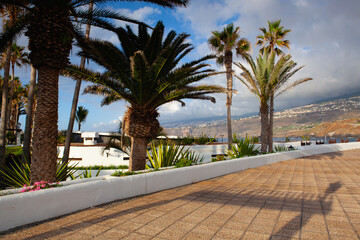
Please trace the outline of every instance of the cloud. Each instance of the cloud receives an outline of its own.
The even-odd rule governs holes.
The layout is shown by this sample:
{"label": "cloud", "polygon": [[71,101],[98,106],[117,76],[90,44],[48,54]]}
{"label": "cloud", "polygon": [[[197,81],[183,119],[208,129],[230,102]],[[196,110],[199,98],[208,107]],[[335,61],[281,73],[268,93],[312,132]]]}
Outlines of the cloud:
{"label": "cloud", "polygon": [[108,122],[101,122],[92,124],[91,129],[91,131],[103,131],[114,132],[118,131],[120,122],[123,118],[123,116],[120,116],[116,119],[114,119]]}
{"label": "cloud", "polygon": [[[182,8],[177,10],[177,17],[187,24],[193,33],[197,49],[193,55],[204,55],[208,52],[207,40],[211,35],[211,31],[220,30],[228,23],[233,22],[235,26],[240,26],[241,32],[241,37],[247,37],[254,45],[256,37],[260,32],[259,27],[267,26],[267,20],[274,20],[281,19],[283,26],[292,30],[288,35],[291,45],[290,53],[299,66],[306,65],[303,69],[293,76],[293,80],[305,77],[312,77],[314,80],[294,88],[277,98],[275,104],[277,109],[310,103],[324,98],[340,96],[350,93],[360,92],[360,71],[357,70],[359,65],[358,54],[359,56],[358,40],[360,36],[360,30],[358,26],[360,19],[358,12],[360,8],[360,1],[350,0],[345,3],[333,0],[321,1],[294,0],[290,1],[274,0],[256,0],[252,1],[238,0],[215,1],[209,0],[193,0],[189,8]],[[239,115],[243,113],[257,111],[258,102],[238,80],[234,79],[235,87],[239,92],[234,98],[233,109],[233,115]],[[201,105],[203,109],[212,109],[212,103],[201,102],[192,104],[187,107],[185,114],[198,116],[202,114],[206,115],[208,111],[202,111],[196,106]],[[218,112],[225,113],[224,97],[218,97]],[[252,56],[256,57],[259,47],[254,46]],[[218,82],[225,81],[224,77],[218,77]],[[234,70],[240,74],[234,65]],[[235,61],[242,60],[236,57]],[[208,83],[217,81],[211,80]]]}
{"label": "cloud", "polygon": [[[300,0],[255,0],[251,1],[239,0],[192,0],[188,8],[177,8],[170,14],[171,10],[154,7],[150,5],[136,9],[130,8],[113,9],[129,17],[140,20],[152,25],[160,18],[164,21],[166,31],[173,29],[177,32],[187,32],[191,34],[189,41],[196,47],[182,62],[190,61],[211,53],[207,43],[212,31],[221,29],[228,24],[232,22],[241,29],[240,35],[250,40],[253,45],[259,32],[259,27],[267,27],[267,21],[280,19],[283,26],[292,30],[288,35],[291,45],[290,53],[299,66],[306,65],[293,77],[293,81],[303,77],[311,77],[315,79],[299,86],[278,97],[275,103],[275,110],[293,106],[306,104],[326,98],[339,96],[352,93],[360,92],[359,49],[360,30],[358,26],[360,21],[360,1],[356,0],[341,1],[335,0],[318,1]],[[184,108],[177,103],[168,104],[160,108],[160,120],[164,122],[222,115],[226,115],[225,94],[215,94],[217,102],[213,105],[210,101],[187,100]],[[91,112],[99,111],[92,122],[89,118],[88,125],[95,130],[104,131],[108,129],[117,130],[116,122],[117,116],[123,114],[126,108],[122,105],[112,105]],[[232,114],[237,115],[258,111],[258,101],[239,80],[234,79],[234,87],[239,92],[233,97]],[[72,98],[73,81],[60,79],[60,106]],[[115,44],[119,44],[116,36],[108,31],[92,28],[91,36],[110,41]],[[200,83],[226,85],[225,75],[218,75],[205,80]],[[94,109],[99,108],[100,98],[86,97],[81,96],[81,101],[85,101],[92,105]],[[27,80],[30,72],[16,69],[18,75]],[[223,72],[223,67],[215,65],[215,61],[209,61],[210,67]],[[79,63],[79,58],[75,57],[76,49],[74,49],[71,59],[73,63]],[[59,125],[67,125],[68,119],[65,115],[64,122],[59,118]],[[23,37],[19,40],[21,45],[27,45],[27,38]],[[256,57],[259,47],[254,46],[252,56]],[[240,58],[235,56],[234,61],[244,61]],[[124,22],[115,22],[120,26],[125,26]],[[235,73],[242,73],[234,66]],[[66,115],[71,107],[66,106]],[[90,67],[97,69],[95,64]],[[171,19],[172,14],[176,19]]]}

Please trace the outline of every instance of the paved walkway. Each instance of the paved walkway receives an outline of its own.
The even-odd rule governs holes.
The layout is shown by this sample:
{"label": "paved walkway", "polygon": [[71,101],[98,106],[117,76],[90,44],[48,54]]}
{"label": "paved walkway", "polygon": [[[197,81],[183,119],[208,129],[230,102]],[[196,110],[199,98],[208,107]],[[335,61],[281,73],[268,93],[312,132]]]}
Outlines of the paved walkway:
{"label": "paved walkway", "polygon": [[342,239],[360,239],[360,150],[346,151],[319,155],[287,161],[231,174],[198,183],[153,194],[125,201],[121,201],[95,207],[36,225],[26,227],[1,236],[4,239],[252,239]]}

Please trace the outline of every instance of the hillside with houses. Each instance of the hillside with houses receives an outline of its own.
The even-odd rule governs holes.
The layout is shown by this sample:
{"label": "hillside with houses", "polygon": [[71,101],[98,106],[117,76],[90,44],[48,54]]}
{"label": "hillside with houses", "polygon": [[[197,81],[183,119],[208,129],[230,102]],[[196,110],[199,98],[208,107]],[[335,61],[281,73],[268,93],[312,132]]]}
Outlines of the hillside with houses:
{"label": "hillside with houses", "polygon": [[[360,115],[360,96],[345,98],[307,105],[276,112],[274,114],[274,137],[283,137],[287,136],[292,137],[310,136],[323,137],[324,135],[338,137],[348,137],[352,136],[357,137],[360,135],[360,124],[357,122]],[[185,136],[190,134],[196,136],[206,133],[207,135],[219,137],[226,136],[226,123],[225,119],[213,120],[208,121],[204,120],[198,121],[183,123],[176,127],[165,127],[166,133],[170,135]],[[252,117],[241,118],[237,120],[233,120],[233,132],[240,136],[251,135],[256,136],[260,135],[260,121],[259,116],[250,116]],[[173,122],[172,126],[176,125]]]}

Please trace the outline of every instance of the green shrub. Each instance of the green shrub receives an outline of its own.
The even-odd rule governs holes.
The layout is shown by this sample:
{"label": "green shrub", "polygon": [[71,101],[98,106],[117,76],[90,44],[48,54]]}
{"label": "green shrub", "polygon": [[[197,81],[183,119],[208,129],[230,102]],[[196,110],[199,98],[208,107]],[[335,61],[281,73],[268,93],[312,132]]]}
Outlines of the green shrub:
{"label": "green shrub", "polygon": [[175,166],[176,166],[176,168],[184,167],[193,165],[192,164],[192,161],[188,159],[184,158],[181,159],[177,162]]}
{"label": "green shrub", "polygon": [[204,160],[204,156],[201,156],[201,155],[189,150],[183,155],[183,158],[188,160],[191,161],[191,165],[196,165],[203,162]]}
{"label": "green shrub", "polygon": [[210,143],[215,142],[215,138],[211,138],[207,136],[208,135],[202,133],[201,136],[197,137],[196,136],[194,140],[195,144],[206,144]]}
{"label": "green shrub", "polygon": [[276,145],[274,148],[275,150],[275,152],[279,152],[288,151],[287,147],[285,146]]}
{"label": "green shrub", "polygon": [[246,135],[244,139],[240,138],[239,136],[239,139],[236,135],[236,133],[233,133],[233,135],[232,142],[235,143],[241,143],[239,142],[244,141],[255,144],[255,143],[259,143],[260,140],[258,136],[250,136]]}
{"label": "green shrub", "polygon": [[[76,177],[72,176],[72,180],[73,179],[79,178],[78,177],[82,179],[85,178],[92,178],[92,171],[91,173],[92,168],[91,167],[89,168],[85,168],[83,172]],[[101,169],[101,167],[100,167],[97,172],[95,176],[96,177],[98,177],[100,173]]]}
{"label": "green shrub", "polygon": [[233,158],[240,158],[246,156],[250,156],[257,155],[259,152],[258,148],[252,143],[245,139],[241,139],[238,143],[232,144],[231,149],[226,149],[225,153],[228,157]]}
{"label": "green shrub", "polygon": [[259,137],[257,136],[253,136],[251,137],[250,138],[250,142],[256,144],[254,143],[259,143],[260,141]]}
{"label": "green shrub", "polygon": [[290,138],[286,136],[285,138],[285,142],[290,142]]}
{"label": "green shrub", "polygon": [[125,172],[121,171],[117,171],[110,176],[116,176],[120,177],[122,176],[126,176],[138,174],[140,173],[137,173],[129,171],[123,171]]}
{"label": "green shrub", "polygon": [[77,170],[85,170],[89,168],[93,169],[94,170],[103,169],[101,170],[117,169],[127,169],[130,167],[127,165],[113,165],[107,166],[97,165],[93,165],[95,166],[81,167],[82,166],[74,168]]}
{"label": "green shrub", "polygon": [[183,145],[192,145],[194,142],[195,141],[193,136],[189,135],[189,136],[184,137],[180,140],[180,144]]}
{"label": "green shrub", "polygon": [[6,138],[8,141],[8,143],[15,143],[16,137],[16,136],[13,131],[7,131],[6,134]]}
{"label": "green shrub", "polygon": [[226,160],[226,156],[224,155],[217,155],[216,157],[211,159],[213,163],[214,162]]}

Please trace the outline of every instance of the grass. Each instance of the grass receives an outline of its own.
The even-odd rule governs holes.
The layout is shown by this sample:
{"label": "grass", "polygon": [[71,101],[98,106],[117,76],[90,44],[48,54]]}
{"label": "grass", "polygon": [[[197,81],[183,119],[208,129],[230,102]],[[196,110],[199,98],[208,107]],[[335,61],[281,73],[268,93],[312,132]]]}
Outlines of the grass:
{"label": "grass", "polygon": [[77,170],[84,170],[92,168],[90,169],[94,170],[97,170],[101,168],[101,170],[119,169],[126,169],[130,168],[126,165],[112,165],[108,166],[94,165],[95,166],[79,167],[74,168]]}
{"label": "grass", "polygon": [[21,155],[22,153],[22,147],[20,146],[15,146],[13,147],[6,147],[6,156],[10,155],[8,154]]}

